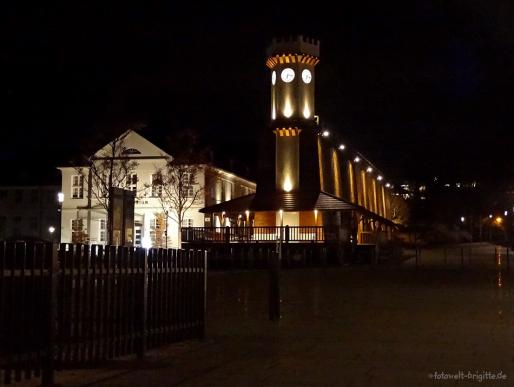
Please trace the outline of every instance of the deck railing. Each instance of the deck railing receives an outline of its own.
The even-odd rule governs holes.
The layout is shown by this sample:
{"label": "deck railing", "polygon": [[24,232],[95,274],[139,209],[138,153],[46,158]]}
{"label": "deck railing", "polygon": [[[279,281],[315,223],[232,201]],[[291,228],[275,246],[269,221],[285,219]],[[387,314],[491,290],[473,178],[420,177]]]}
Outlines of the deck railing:
{"label": "deck railing", "polygon": [[323,242],[332,235],[327,232],[326,228],[322,226],[259,226],[255,227],[192,227],[182,228],[182,242],[187,243],[199,243],[206,242],[213,243],[275,242],[281,239],[285,242]]}

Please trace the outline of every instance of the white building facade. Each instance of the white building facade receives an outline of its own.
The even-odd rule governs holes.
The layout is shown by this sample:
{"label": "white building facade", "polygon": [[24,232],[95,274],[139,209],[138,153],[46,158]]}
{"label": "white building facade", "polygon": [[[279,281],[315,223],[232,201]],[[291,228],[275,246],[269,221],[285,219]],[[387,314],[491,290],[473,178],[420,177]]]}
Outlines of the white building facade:
{"label": "white building facade", "polygon": [[[159,196],[159,189],[153,183],[157,171],[165,167],[166,161],[173,157],[132,129],[122,134],[124,151],[123,156],[136,164],[125,179],[123,188],[132,190],[136,193],[133,242],[134,246],[153,247],[179,247],[178,223],[165,215]],[[61,242],[66,243],[76,242],[95,244],[105,244],[107,240],[107,212],[104,205],[91,192],[91,188],[87,181],[88,167],[80,169],[75,166],[61,167],[63,199],[61,213]],[[216,226],[209,223],[210,218],[199,212],[201,208],[255,192],[256,187],[255,183],[225,170],[201,163],[191,188],[195,190],[201,189],[200,198],[185,212],[182,227],[193,227]],[[94,155],[100,157],[109,145],[105,146]]]}

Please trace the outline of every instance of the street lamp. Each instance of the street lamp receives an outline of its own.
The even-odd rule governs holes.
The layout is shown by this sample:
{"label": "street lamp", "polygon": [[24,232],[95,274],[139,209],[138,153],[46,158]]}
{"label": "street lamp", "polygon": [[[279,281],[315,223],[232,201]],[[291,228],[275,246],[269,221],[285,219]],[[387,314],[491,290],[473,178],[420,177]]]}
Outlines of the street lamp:
{"label": "street lamp", "polygon": [[53,234],[55,231],[55,227],[51,226],[50,226],[48,230],[50,234]]}

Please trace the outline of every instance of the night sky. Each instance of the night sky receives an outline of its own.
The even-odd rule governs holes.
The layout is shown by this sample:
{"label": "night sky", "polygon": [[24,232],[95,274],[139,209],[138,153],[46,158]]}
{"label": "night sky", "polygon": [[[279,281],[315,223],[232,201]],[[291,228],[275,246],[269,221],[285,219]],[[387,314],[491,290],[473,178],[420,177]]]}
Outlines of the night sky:
{"label": "night sky", "polygon": [[188,129],[198,130],[203,141],[212,147],[216,158],[226,165],[247,165],[251,174],[255,171],[258,139],[268,123],[270,78],[265,63],[265,49],[273,36],[302,34],[321,39],[321,61],[317,68],[317,112],[323,124],[361,151],[390,177],[416,179],[433,177],[510,179],[514,172],[513,136],[514,92],[514,3],[509,0],[465,0],[461,1],[415,1],[394,5],[389,2],[340,2],[337,9],[313,3],[311,7],[269,5],[259,2],[254,5],[225,6],[220,4],[180,6],[173,2],[157,5],[123,6],[96,5],[92,2],[68,2],[68,8],[41,3],[40,7],[26,8],[15,4],[3,5],[0,20],[2,30],[1,61],[2,149],[0,155],[5,177],[14,163],[38,176],[69,160],[87,145],[113,135],[132,125],[144,122],[151,134],[172,135]]}

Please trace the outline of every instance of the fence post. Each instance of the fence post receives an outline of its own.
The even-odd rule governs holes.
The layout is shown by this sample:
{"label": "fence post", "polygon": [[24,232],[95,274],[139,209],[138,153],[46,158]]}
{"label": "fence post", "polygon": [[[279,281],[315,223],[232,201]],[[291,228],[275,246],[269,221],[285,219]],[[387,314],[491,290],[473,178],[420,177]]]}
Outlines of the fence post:
{"label": "fence post", "polygon": [[208,261],[208,253],[205,249],[203,258],[204,262],[203,284],[203,317],[202,315],[203,320],[202,329],[200,339],[204,340],[205,338],[206,321],[207,309],[207,283]]}
{"label": "fence post", "polygon": [[47,260],[48,266],[48,276],[47,313],[48,311],[47,319],[45,323],[46,335],[45,352],[42,361],[42,371],[41,378],[42,386],[55,386],[55,347],[57,303],[57,292],[59,268],[57,244],[47,244],[45,247],[45,260]]}
{"label": "fence post", "polygon": [[[142,273],[141,284],[142,288],[139,296],[140,298],[138,307],[136,308],[136,312],[138,316],[139,324],[139,336],[137,348],[137,357],[142,358],[145,354],[147,343],[147,318],[148,296],[148,249],[142,247],[139,254],[139,265],[142,265]],[[143,258],[140,256],[142,251]]]}
{"label": "fence post", "polygon": [[225,228],[225,241],[226,243],[230,243],[230,228],[231,227],[227,226]]}
{"label": "fence post", "polygon": [[290,237],[290,230],[289,225],[286,225],[285,228],[285,243],[289,243]]}

